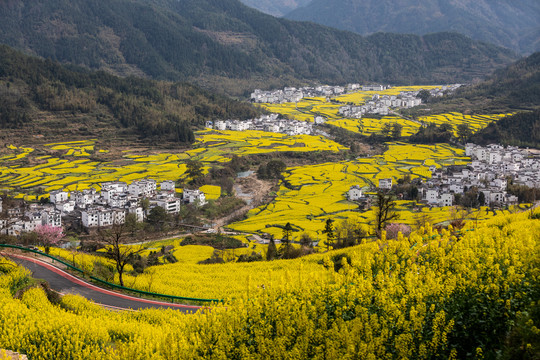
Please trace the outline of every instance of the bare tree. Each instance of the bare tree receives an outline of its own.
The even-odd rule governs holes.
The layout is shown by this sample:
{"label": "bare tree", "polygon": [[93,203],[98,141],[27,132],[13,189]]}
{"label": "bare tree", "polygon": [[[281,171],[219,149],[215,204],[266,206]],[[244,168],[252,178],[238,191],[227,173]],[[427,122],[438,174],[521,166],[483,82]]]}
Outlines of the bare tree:
{"label": "bare tree", "polygon": [[399,214],[395,212],[395,198],[392,194],[378,191],[376,195],[375,204],[375,226],[377,235],[380,236],[381,232],[384,228],[387,222],[394,220],[399,218]]}
{"label": "bare tree", "polygon": [[129,239],[127,238],[128,230],[126,224],[114,224],[113,226],[107,229],[103,229],[99,231],[102,240],[109,245],[108,250],[108,254],[115,262],[116,269],[119,275],[119,281],[121,286],[124,286],[123,275],[126,265],[130,263],[134,258],[138,254],[144,250],[144,246],[127,245],[126,241]]}

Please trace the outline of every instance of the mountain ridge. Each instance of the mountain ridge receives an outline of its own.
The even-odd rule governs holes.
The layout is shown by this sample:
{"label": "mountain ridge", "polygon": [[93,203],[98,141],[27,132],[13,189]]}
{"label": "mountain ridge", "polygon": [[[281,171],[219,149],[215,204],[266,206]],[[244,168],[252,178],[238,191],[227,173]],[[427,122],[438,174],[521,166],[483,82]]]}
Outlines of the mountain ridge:
{"label": "mountain ridge", "polygon": [[427,0],[314,0],[305,6],[295,9],[284,16],[289,19],[314,22],[344,30],[348,30],[365,35],[378,32],[384,32],[424,34],[445,31],[459,32],[475,39],[507,47],[525,54],[540,51],[540,2],[533,0],[453,0],[449,1]]}
{"label": "mountain ridge", "polygon": [[265,13],[275,16],[282,16],[286,14],[299,7],[307,5],[311,0],[241,0],[244,4]]}
{"label": "mountain ridge", "polygon": [[517,59],[513,52],[495,46],[474,41],[462,35],[443,33],[423,36],[386,34],[377,34],[366,37],[313,24],[295,22],[266,15],[248,7],[236,0],[112,0],[105,2],[94,0],[12,0],[0,6],[0,41],[32,54],[66,63],[72,63],[95,69],[103,69],[119,75],[135,75],[167,80],[188,80],[235,95],[244,95],[254,87],[291,85],[309,82],[337,83],[371,81],[399,84],[465,82],[482,77]]}

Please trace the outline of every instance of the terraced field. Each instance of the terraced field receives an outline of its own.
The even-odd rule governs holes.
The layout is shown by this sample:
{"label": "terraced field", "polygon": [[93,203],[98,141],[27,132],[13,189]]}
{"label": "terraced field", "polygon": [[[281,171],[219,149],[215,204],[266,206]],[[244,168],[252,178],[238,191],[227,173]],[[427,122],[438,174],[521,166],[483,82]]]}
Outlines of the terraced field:
{"label": "terraced field", "polygon": [[[70,191],[81,190],[92,187],[99,190],[99,183],[110,181],[124,181],[129,182],[144,178],[152,178],[160,182],[164,180],[175,180],[185,176],[186,167],[185,162],[189,159],[201,160],[207,167],[229,161],[233,153],[240,156],[283,151],[296,152],[325,151],[338,152],[347,148],[320,136],[295,136],[291,137],[281,134],[256,131],[235,132],[231,131],[202,131],[197,134],[197,142],[192,150],[180,153],[155,153],[148,155],[139,155],[126,151],[121,158],[111,162],[92,161],[92,155],[98,153],[107,153],[108,149],[100,149],[97,140],[76,141],[43,145],[37,152],[34,148],[9,146],[5,149],[10,153],[0,157],[0,188],[18,192],[18,197],[23,197],[29,200],[36,200],[36,197],[57,189],[65,189]],[[38,152],[50,155],[35,155]]]}

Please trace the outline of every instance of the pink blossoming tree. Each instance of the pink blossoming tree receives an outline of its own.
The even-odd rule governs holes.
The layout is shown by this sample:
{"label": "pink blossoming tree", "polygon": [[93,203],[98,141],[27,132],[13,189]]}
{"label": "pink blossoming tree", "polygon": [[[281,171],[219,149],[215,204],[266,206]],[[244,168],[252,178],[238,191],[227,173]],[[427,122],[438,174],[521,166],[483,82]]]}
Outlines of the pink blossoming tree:
{"label": "pink blossoming tree", "polygon": [[48,225],[44,225],[36,227],[35,232],[37,234],[39,243],[45,246],[46,253],[48,253],[50,247],[58,244],[64,236],[62,227],[56,227]]}
{"label": "pink blossoming tree", "polygon": [[404,237],[407,237],[411,232],[411,228],[408,226],[404,224],[400,223],[391,223],[386,226],[385,231],[386,229],[386,238],[389,239],[394,239],[398,237],[398,233],[401,232]]}

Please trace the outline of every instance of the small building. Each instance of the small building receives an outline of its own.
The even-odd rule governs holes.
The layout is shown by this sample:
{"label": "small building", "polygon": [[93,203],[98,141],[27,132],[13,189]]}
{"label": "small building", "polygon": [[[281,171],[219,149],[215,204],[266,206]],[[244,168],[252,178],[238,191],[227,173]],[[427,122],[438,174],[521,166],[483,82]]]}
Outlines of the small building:
{"label": "small building", "polygon": [[385,90],[385,87],[382,85],[365,85],[363,86],[362,87],[362,91],[381,91]]}
{"label": "small building", "polygon": [[165,195],[161,195],[156,198],[151,200],[150,199],[150,204],[152,204],[160,207],[167,211],[170,214],[176,214],[180,212],[181,200],[175,197],[176,196]]}
{"label": "small building", "polygon": [[379,179],[379,189],[389,190],[392,188],[392,184],[393,180],[392,178],[387,178],[383,179]]}
{"label": "small building", "polygon": [[63,190],[58,190],[50,193],[50,202],[54,204],[63,202],[67,201],[69,196],[68,192],[64,192]]}
{"label": "small building", "polygon": [[439,194],[437,190],[427,190],[425,193],[425,199],[428,203],[429,204],[437,204],[439,201]]}
{"label": "small building", "polygon": [[86,207],[91,205],[94,204],[94,203],[97,198],[96,190],[92,188],[93,189],[86,189],[82,191],[77,191],[71,194],[71,198],[75,201],[76,206],[81,209],[85,209]]}
{"label": "small building", "polygon": [[175,192],[175,182],[171,180],[166,180],[168,181],[163,181],[161,184],[161,191],[168,191]]}
{"label": "small building", "polygon": [[128,208],[128,213],[131,214],[135,214],[137,222],[143,222],[145,217],[144,214],[144,209],[140,206],[132,206]]}
{"label": "small building", "polygon": [[59,210],[55,209],[44,209],[41,214],[42,216],[42,225],[47,225],[55,227],[61,227],[62,225],[62,220],[61,213]]}
{"label": "small building", "polygon": [[60,211],[62,213],[70,213],[74,211],[75,209],[75,201],[70,200],[72,201],[67,201],[55,204],[56,209]]}
{"label": "small building", "polygon": [[358,185],[353,185],[355,186],[351,186],[351,187],[347,194],[347,198],[351,201],[356,201],[362,198],[363,195],[361,187]]}
{"label": "small building", "polygon": [[125,223],[125,211],[121,209],[115,209],[95,208],[86,210],[81,213],[81,218],[83,226],[87,228],[96,227],[104,227],[111,226],[114,224],[121,224]]}
{"label": "small building", "polygon": [[222,120],[219,120],[214,123],[214,128],[218,130],[223,131],[227,129],[227,124],[226,122]]}
{"label": "small building", "polygon": [[155,193],[157,188],[157,184],[155,180],[151,179],[142,179],[144,180],[135,181],[131,183],[128,187],[128,193],[136,197],[147,197],[151,196]]}
{"label": "small building", "polygon": [[441,194],[439,201],[439,206],[444,207],[448,207],[453,205],[453,199],[454,199],[453,195],[449,193],[444,193],[446,194]]}
{"label": "small building", "polygon": [[113,182],[106,182],[101,184],[101,188],[102,194],[104,190],[107,191],[109,190],[115,193],[123,193],[127,191],[127,184],[124,182],[117,181]]}
{"label": "small building", "polygon": [[184,189],[183,196],[183,200],[187,203],[195,203],[199,205],[200,206],[207,204],[206,200],[205,195],[202,191],[198,190],[192,190]]}

